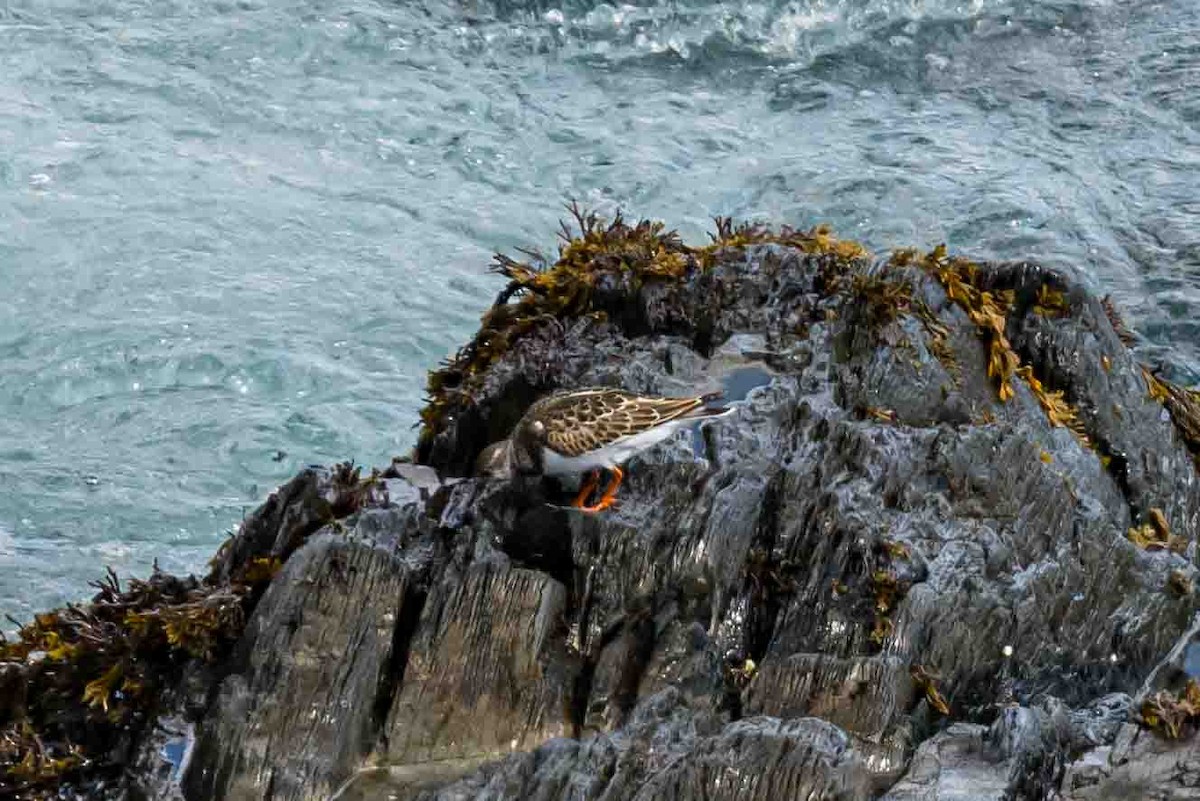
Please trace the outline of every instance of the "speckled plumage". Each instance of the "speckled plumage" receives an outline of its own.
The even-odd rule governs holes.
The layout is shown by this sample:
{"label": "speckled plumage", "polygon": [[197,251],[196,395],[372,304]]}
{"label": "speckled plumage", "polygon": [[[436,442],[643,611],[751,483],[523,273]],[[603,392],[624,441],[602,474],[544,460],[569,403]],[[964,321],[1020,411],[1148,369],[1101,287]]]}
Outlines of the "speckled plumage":
{"label": "speckled plumage", "polygon": [[729,409],[706,406],[713,396],[669,397],[646,396],[613,388],[585,388],[556,392],[536,401],[516,425],[509,439],[489,447],[479,458],[479,472],[500,475],[513,472],[562,474],[579,473],[598,467],[615,466],[635,452],[664,439],[680,425],[725,413]]}
{"label": "speckled plumage", "polygon": [[553,394],[533,404],[515,430],[514,439],[537,438],[536,426],[539,422],[545,427],[543,441],[545,446],[566,457],[575,457],[600,448],[624,437],[637,434],[683,416],[704,405],[704,397],[677,398],[641,396],[621,390],[598,388]]}

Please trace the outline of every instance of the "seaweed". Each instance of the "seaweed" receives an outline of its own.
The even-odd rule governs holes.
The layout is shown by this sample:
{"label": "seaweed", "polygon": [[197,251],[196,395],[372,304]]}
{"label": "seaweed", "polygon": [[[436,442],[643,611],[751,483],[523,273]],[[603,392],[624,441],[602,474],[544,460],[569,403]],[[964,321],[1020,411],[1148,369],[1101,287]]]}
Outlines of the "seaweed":
{"label": "seaweed", "polygon": [[910,669],[910,674],[918,688],[923,694],[925,699],[934,710],[943,716],[949,716],[951,712],[949,705],[939,690],[937,683],[941,677],[929,671],[921,665],[913,665]]}
{"label": "seaweed", "polygon": [[[938,280],[950,300],[960,306],[983,337],[987,348],[987,375],[996,380],[998,399],[1005,403],[1014,396],[1013,379],[1017,376],[1024,381],[1041,406],[1052,426],[1068,428],[1085,448],[1095,448],[1076,409],[1067,401],[1063,391],[1049,389],[1036,375],[1032,365],[1024,364],[1006,335],[1008,315],[1014,303],[1016,293],[1011,289],[994,292],[981,288],[976,264],[966,259],[948,256],[944,245],[940,245],[920,260],[924,269]],[[1043,283],[1038,289],[1032,312],[1043,317],[1057,317],[1068,313],[1068,304],[1062,291]],[[916,258],[908,251],[904,251],[900,262],[907,263]],[[932,312],[918,310],[922,320],[932,318]]]}
{"label": "seaweed", "polygon": [[879,545],[880,549],[892,559],[911,560],[911,549],[907,544],[886,538],[880,541]]}
{"label": "seaweed", "polygon": [[1102,307],[1114,331],[1122,343],[1128,348],[1132,348],[1136,343],[1136,337],[1126,325],[1123,319],[1111,298],[1111,295],[1106,295],[1101,301]]}
{"label": "seaweed", "polygon": [[893,632],[895,627],[894,622],[890,616],[881,613],[877,613],[870,633],[869,640],[880,647]]}
{"label": "seaweed", "polygon": [[[259,597],[290,555],[312,531],[306,529],[291,537],[280,554],[249,554],[231,572],[232,579],[222,582],[215,568],[205,579],[174,577],[155,568],[148,580],[132,579],[123,584],[110,568],[103,579],[92,583],[96,593],[90,602],[36,615],[9,640],[0,635],[0,795],[7,793],[29,798],[56,798],[64,784],[85,792],[95,782],[119,778],[129,747],[169,700],[188,668],[218,665],[242,635],[246,621]],[[351,462],[332,469],[330,500],[317,500],[322,523],[330,524],[360,508],[387,499],[378,472],[364,478]],[[218,550],[218,557],[230,548],[231,538]]]}
{"label": "seaweed", "polygon": [[892,610],[900,596],[899,582],[895,573],[887,570],[876,570],[872,575],[872,585],[876,611],[885,614]]}
{"label": "seaweed", "polygon": [[885,272],[879,274],[855,273],[849,281],[849,293],[853,306],[863,317],[870,330],[877,331],[892,323],[911,310],[913,302],[913,285],[907,277]]}
{"label": "seaweed", "polygon": [[868,637],[873,644],[881,647],[894,630],[892,615],[900,601],[906,596],[910,583],[902,578],[895,566],[897,562],[907,562],[911,560],[911,548],[905,543],[882,536],[873,547],[872,561],[876,565],[872,571],[869,580],[872,615],[872,627]]}
{"label": "seaweed", "polygon": [[1144,365],[1140,367],[1148,388],[1149,397],[1158,401],[1167,409],[1173,423],[1190,451],[1196,456],[1200,456],[1200,391],[1183,387],[1157,374],[1150,368]]}
{"label": "seaweed", "polygon": [[1152,508],[1149,512],[1148,519],[1139,526],[1128,529],[1127,538],[1140,548],[1151,551],[1166,550],[1181,554],[1185,552],[1188,543],[1185,538],[1172,534],[1165,516],[1160,508]]}
{"label": "seaweed", "polygon": [[754,660],[747,658],[739,663],[735,661],[731,663],[727,661],[725,665],[726,683],[739,691],[745,688],[757,674],[758,667]]}
{"label": "seaweed", "polygon": [[1039,403],[1052,426],[1068,428],[1085,448],[1094,449],[1094,446],[1088,436],[1076,409],[1064,399],[1064,393],[1060,390],[1048,390],[1035,375],[1032,366],[1024,365],[1017,368],[1017,374],[1024,380]]}
{"label": "seaweed", "polygon": [[[950,300],[959,305],[984,337],[988,349],[987,375],[996,380],[999,399],[1004,402],[1010,399],[1014,393],[1011,382],[1020,362],[1006,335],[1008,309],[1013,304],[1013,291],[1007,290],[995,293],[979,288],[978,266],[966,259],[948,256],[945,245],[939,245],[921,260],[921,266],[939,281]],[[902,251],[901,264],[913,258],[910,251]]]}
{"label": "seaweed", "polygon": [[1038,289],[1036,299],[1031,311],[1038,315],[1051,318],[1065,316],[1070,309],[1062,291],[1051,287],[1047,284],[1041,284]]}
{"label": "seaweed", "polygon": [[751,245],[772,244],[795,248],[809,255],[827,255],[843,262],[868,259],[871,254],[865,247],[855,241],[838,239],[829,225],[818,225],[806,232],[784,225],[777,230],[760,223],[746,222],[735,224],[730,216],[714,218],[715,232],[710,234],[711,244],[699,251],[702,259],[712,266],[714,253],[721,248],[739,248]]}
{"label": "seaweed", "polygon": [[1184,688],[1175,696],[1164,689],[1146,698],[1141,705],[1140,712],[1144,725],[1166,739],[1181,739],[1191,736],[1200,725],[1200,686],[1195,679],[1189,679]]}
{"label": "seaweed", "polygon": [[330,508],[330,522],[335,522],[369,505],[385,505],[389,502],[386,486],[383,480],[384,473],[373,467],[369,476],[363,477],[361,473],[362,468],[351,460],[337,464],[332,468],[331,481],[334,492],[334,500]]}
{"label": "seaweed", "polygon": [[871,576],[871,583],[874,614],[874,622],[869,638],[877,645],[881,645],[895,628],[890,614],[904,594],[904,590],[895,571],[884,569],[876,569]]}
{"label": "seaweed", "polygon": [[112,571],[93,585],[98,591],[91,603],[40,614],[18,631],[17,639],[0,644],[0,661],[15,668],[17,695],[0,720],[0,788],[7,784],[32,795],[88,773],[107,773],[120,767],[109,763],[111,744],[146,722],[160,693],[174,685],[186,664],[193,659],[211,660],[228,649],[240,634],[246,611],[244,603],[251,586],[211,587],[193,578],[179,579],[156,569],[148,580],[132,580],[124,587]]}
{"label": "seaweed", "polygon": [[929,350],[944,368],[956,387],[962,387],[962,370],[949,343],[949,328],[937,318],[937,316],[924,301],[917,301],[915,305],[917,317],[929,336]]}
{"label": "seaweed", "polygon": [[894,410],[881,407],[869,406],[864,406],[861,411],[864,416],[880,422],[889,423],[895,423],[899,422],[899,416]]}

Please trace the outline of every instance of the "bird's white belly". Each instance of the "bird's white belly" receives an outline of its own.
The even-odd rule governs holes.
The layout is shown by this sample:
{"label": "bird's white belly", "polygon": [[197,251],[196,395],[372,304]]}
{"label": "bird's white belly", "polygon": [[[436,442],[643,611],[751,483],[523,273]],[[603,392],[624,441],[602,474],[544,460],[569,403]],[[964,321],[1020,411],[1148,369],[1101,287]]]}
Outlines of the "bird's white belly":
{"label": "bird's white belly", "polygon": [[608,469],[621,465],[638,452],[649,448],[671,437],[679,428],[699,421],[692,419],[684,419],[670,422],[640,433],[621,438],[598,450],[584,453],[578,456],[567,457],[547,448],[543,448],[543,472],[548,475],[574,475],[597,469]]}

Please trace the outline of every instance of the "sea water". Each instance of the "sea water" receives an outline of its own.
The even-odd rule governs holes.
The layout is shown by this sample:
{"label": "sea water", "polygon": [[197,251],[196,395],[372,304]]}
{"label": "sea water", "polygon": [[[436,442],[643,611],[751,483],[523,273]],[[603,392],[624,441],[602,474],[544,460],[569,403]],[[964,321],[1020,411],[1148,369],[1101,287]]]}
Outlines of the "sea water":
{"label": "sea water", "polygon": [[1098,292],[1112,292],[1141,336],[1144,358],[1164,361],[1182,381],[1200,378],[1200,8],[1194,0],[805,0],[739,3],[696,0],[642,3],[318,0],[0,0],[0,611],[26,620],[36,610],[89,596],[87,584],[111,565],[122,577],[162,569],[197,573],[230,528],[300,466],[347,459],[378,466],[411,447],[426,372],[468,337],[501,284],[487,269],[490,253],[525,245],[550,250],[564,202],[661,218],[700,244],[714,214],[802,226],[823,222],[877,250],[938,244],[978,257],[1031,258],[1077,270]]}

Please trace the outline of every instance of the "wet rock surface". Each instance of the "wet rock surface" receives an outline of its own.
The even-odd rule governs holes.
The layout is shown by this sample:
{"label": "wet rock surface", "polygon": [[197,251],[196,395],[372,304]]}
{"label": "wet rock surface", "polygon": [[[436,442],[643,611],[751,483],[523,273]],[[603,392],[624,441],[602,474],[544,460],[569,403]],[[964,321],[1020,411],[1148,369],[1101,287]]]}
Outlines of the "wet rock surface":
{"label": "wet rock surface", "polygon": [[[1111,747],[1131,713],[1128,701],[1188,628],[1195,600],[1168,591],[1171,571],[1192,575],[1200,497],[1192,456],[1099,303],[1066,277],[1023,264],[980,268],[977,285],[1008,299],[1005,327],[1012,351],[1034,380],[1011,376],[1012,398],[1000,401],[986,336],[930,269],[894,266],[874,273],[907,284],[912,298],[881,321],[863,294],[833,292],[829,259],[766,244],[726,253],[716,266],[670,288],[625,288],[631,313],[619,321],[586,318],[532,332],[495,363],[469,414],[449,423],[426,450],[425,461],[445,477],[458,473],[531,399],[553,388],[602,384],[665,395],[729,387],[738,411],[634,459],[617,508],[597,516],[563,508],[573,489],[534,479],[500,482],[469,478],[438,488],[390,519],[393,559],[419,562],[402,584],[423,601],[387,703],[367,692],[351,706],[375,710],[337,750],[321,748],[321,778],[296,776],[287,797],[316,797],[363,765],[376,767],[347,783],[342,797],[501,798],[870,798],[1043,798],[1076,791],[1060,785],[1076,755]],[[226,719],[242,729],[248,719],[223,686],[210,712],[191,771],[218,770],[247,797],[269,797],[263,777],[270,749],[245,752],[249,735],[214,734]],[[1158,509],[1188,549],[1140,549],[1126,535]],[[1041,398],[1057,389],[1079,416],[1074,430],[1051,419]],[[387,674],[387,647],[360,649],[366,676]],[[344,624],[351,639],[380,599],[363,596]],[[313,721],[290,735],[296,760],[320,728]],[[1053,314],[1035,308],[1042,286],[1063,293]],[[226,685],[254,686],[253,670],[226,678]],[[296,645],[272,659],[300,659]],[[1118,766],[1101,781],[1120,781]]]}
{"label": "wet rock surface", "polygon": [[394,657],[402,659],[414,606],[419,609],[423,598],[414,588],[416,571],[394,554],[340,533],[325,532],[312,538],[290,558],[258,604],[235,659],[239,663],[222,683],[198,734],[199,746],[188,774],[187,795],[200,798],[250,797],[297,798],[328,796],[346,779],[349,769],[373,746],[376,705],[392,691]]}
{"label": "wet rock surface", "polygon": [[[1141,705],[1152,691],[1181,692],[1200,671],[1191,649],[1200,494],[1193,454],[1100,303],[1071,277],[1026,264],[973,267],[973,301],[947,280],[938,255],[874,265],[774,244],[718,249],[708,267],[666,284],[611,280],[603,304],[625,313],[581,316],[533,328],[489,366],[472,401],[424,439],[417,462],[390,468],[349,516],[333,513],[319,473],[299,478],[250,518],[214,568],[232,574],[245,559],[290,554],[262,597],[196,721],[196,741],[174,790],[153,784],[152,797],[455,799],[981,799],[1193,798],[1200,770],[1196,740],[1166,741],[1146,727]],[[554,388],[608,384],[659,395],[726,390],[737,411],[635,457],[614,509],[594,516],[566,507],[574,488],[531,477],[498,482],[467,476],[474,455],[508,429],[531,400]],[[999,299],[999,329],[984,326],[979,293]],[[1151,544],[1135,542],[1130,530],[1144,526]]]}
{"label": "wet rock surface", "polygon": [[716,797],[759,799],[810,797],[833,799],[870,798],[870,776],[847,736],[832,724],[813,718],[781,719],[766,717],[742,718],[707,736],[701,735],[685,701],[671,688],[645,700],[623,728],[612,734],[600,734],[582,741],[554,739],[532,753],[517,755],[485,768],[470,777],[437,790],[420,792],[416,797],[424,801],[455,801],[478,798],[556,798],[649,800],[659,798],[698,799]]}

